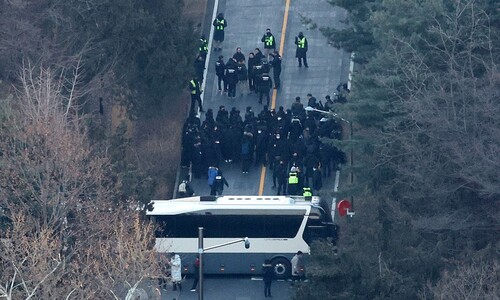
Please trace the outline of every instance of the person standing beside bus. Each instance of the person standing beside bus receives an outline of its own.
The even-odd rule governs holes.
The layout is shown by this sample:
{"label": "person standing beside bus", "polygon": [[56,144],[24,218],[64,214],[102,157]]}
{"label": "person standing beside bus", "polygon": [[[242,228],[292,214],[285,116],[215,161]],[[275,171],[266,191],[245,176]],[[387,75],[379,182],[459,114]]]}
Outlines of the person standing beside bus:
{"label": "person standing beside bus", "polygon": [[272,297],[271,292],[271,286],[274,275],[273,265],[271,263],[269,259],[266,259],[263,265],[262,264],[263,273],[264,289],[265,297]]}
{"label": "person standing beside bus", "polygon": [[212,184],[211,195],[214,196],[216,195],[221,196],[222,194],[224,189],[224,185],[227,185],[225,186],[229,187],[228,183],[224,176],[223,177],[222,171],[219,170],[217,176],[215,176],[215,179],[213,185]]}
{"label": "person standing beside bus", "polygon": [[194,279],[192,287],[190,291],[193,292],[195,292],[199,281],[199,275],[200,261],[199,256],[198,254],[193,264],[194,268]]}
{"label": "person standing beside bus", "polygon": [[178,286],[180,292],[181,290],[182,292],[182,287],[181,283],[182,279],[181,270],[181,259],[179,255],[172,252],[172,256],[170,260],[171,273],[171,277],[173,286],[173,291],[176,291]]}
{"label": "person standing beside bus", "polygon": [[291,261],[292,267],[292,287],[296,281],[300,281],[304,278],[305,268],[303,260],[303,253],[302,251],[298,251],[294,256]]}
{"label": "person standing beside bus", "polygon": [[179,185],[178,190],[178,196],[179,198],[190,197],[194,195],[194,191],[191,186],[190,183],[190,176],[188,175],[186,175],[184,179]]}
{"label": "person standing beside bus", "polygon": [[299,184],[299,178],[298,167],[293,166],[290,170],[290,172],[288,176],[288,193],[291,195],[297,195]]}

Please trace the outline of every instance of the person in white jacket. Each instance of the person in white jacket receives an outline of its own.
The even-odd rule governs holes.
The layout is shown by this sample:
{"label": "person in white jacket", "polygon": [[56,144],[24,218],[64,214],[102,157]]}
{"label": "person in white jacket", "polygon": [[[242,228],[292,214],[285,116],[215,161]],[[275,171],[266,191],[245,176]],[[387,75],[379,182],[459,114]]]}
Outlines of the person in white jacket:
{"label": "person in white jacket", "polygon": [[182,291],[182,287],[181,282],[182,278],[181,271],[181,259],[179,255],[174,253],[173,252],[170,260],[171,274],[173,289],[175,292],[179,286],[179,291]]}

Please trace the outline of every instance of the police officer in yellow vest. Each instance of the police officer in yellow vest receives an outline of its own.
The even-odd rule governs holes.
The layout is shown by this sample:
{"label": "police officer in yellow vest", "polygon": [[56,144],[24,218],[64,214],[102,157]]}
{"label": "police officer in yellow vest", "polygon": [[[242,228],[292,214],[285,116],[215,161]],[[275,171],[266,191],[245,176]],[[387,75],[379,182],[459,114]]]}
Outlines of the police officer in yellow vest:
{"label": "police officer in yellow vest", "polygon": [[296,52],[296,56],[298,60],[299,66],[300,67],[302,67],[302,63],[303,61],[305,67],[308,68],[307,57],[306,52],[307,54],[308,48],[308,44],[307,40],[301,31],[297,37],[295,37],[295,44],[297,45]]}
{"label": "police officer in yellow vest", "polygon": [[269,53],[274,51],[276,48],[276,43],[275,38],[271,32],[272,31],[268,28],[267,27],[266,31],[261,40],[264,44],[264,51],[265,57],[269,62]]}
{"label": "police officer in yellow vest", "polygon": [[299,183],[299,175],[298,171],[296,167],[292,167],[290,170],[289,176],[288,179],[288,193],[291,195],[297,195],[299,191],[298,189]]}
{"label": "police officer in yellow vest", "polygon": [[200,112],[204,112],[202,104],[201,95],[202,92],[200,88],[200,84],[196,77],[189,81],[189,87],[191,95],[191,112],[195,112],[194,107],[195,109],[195,102],[198,102]]}
{"label": "police officer in yellow vest", "polygon": [[312,199],[312,192],[310,187],[303,187],[303,195],[306,201],[311,201]]}
{"label": "police officer in yellow vest", "polygon": [[204,58],[206,58],[208,51],[208,41],[205,36],[206,35],[202,34],[199,40],[199,55],[203,57]]}
{"label": "police officer in yellow vest", "polygon": [[214,51],[221,51],[222,49],[222,44],[224,40],[225,36],[225,35],[224,31],[227,26],[227,22],[224,18],[224,14],[223,13],[219,13],[217,17],[213,22],[214,30],[213,40],[214,42]]}

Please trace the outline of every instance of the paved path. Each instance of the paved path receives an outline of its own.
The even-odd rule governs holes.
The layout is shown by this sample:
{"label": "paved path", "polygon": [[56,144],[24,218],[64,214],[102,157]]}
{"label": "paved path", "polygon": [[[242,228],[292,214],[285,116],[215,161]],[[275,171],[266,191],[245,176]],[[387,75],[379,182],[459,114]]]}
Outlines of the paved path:
{"label": "paved path", "polygon": [[[243,118],[247,106],[252,106],[256,116],[264,107],[258,104],[257,95],[242,94],[237,90],[237,99],[229,99],[224,95],[217,94],[217,86],[214,63],[218,56],[222,54],[225,61],[234,54],[236,47],[241,47],[246,57],[257,47],[263,49],[261,38],[267,28],[271,28],[279,46],[282,42],[283,48],[279,50],[283,58],[280,90],[273,93],[273,107],[282,106],[286,109],[290,107],[296,96],[300,96],[305,102],[307,93],[311,93],[319,100],[323,100],[326,95],[333,95],[338,82],[347,82],[349,65],[349,54],[329,46],[318,28],[325,26],[342,26],[341,21],[346,18],[346,13],[338,8],[334,8],[325,0],[208,0],[209,8],[218,3],[217,12],[224,12],[228,24],[223,52],[210,53],[204,90],[204,109],[213,108],[215,116],[219,106],[224,105],[229,111],[233,106],[240,110]],[[204,295],[205,300],[250,300],[265,299],[262,292],[264,282],[253,280],[247,276],[215,277],[206,278]],[[272,179],[268,170],[260,166],[253,166],[249,174],[241,174],[241,164],[223,163],[221,167],[230,186],[224,190],[224,195],[274,195],[275,191],[271,189]],[[301,30],[308,40],[309,45],[308,58],[309,68],[298,68],[295,52],[294,38]],[[273,287],[273,299],[288,300],[292,298],[293,292],[288,282],[274,282]],[[170,291],[163,294],[161,299],[198,299],[198,294],[188,290],[192,281],[188,280],[184,284],[185,291],[180,294],[174,294]],[[210,191],[206,179],[193,179],[192,184],[197,195],[208,195]],[[212,11],[209,10],[203,23],[207,36],[211,26]],[[310,19],[317,24],[316,29],[312,29],[312,23],[306,24],[305,19]],[[331,182],[327,181],[323,185],[334,184],[333,176]]]}
{"label": "paved path", "polygon": [[[247,106],[252,106],[256,116],[264,106],[259,104],[257,95],[237,92],[237,99],[228,99],[226,95],[218,94],[214,63],[219,55],[223,55],[225,61],[235,53],[236,46],[241,48],[247,59],[249,53],[257,47],[263,49],[261,38],[267,27],[272,30],[278,45],[283,44],[283,49],[278,49],[283,56],[281,80],[281,89],[273,92],[273,107],[283,106],[285,110],[290,107],[297,95],[307,103],[306,93],[311,93],[319,100],[323,100],[326,95],[332,95],[338,83],[347,81],[349,62],[349,54],[329,46],[326,39],[318,29],[324,26],[342,26],[341,20],[345,19],[345,12],[332,6],[325,0],[251,0],[240,0],[222,1],[213,0],[218,6],[217,12],[223,12],[229,25],[226,30],[223,52],[211,52],[208,64],[204,95],[204,109],[213,108],[215,117],[220,105],[224,105],[228,111],[234,106],[240,110],[243,118]],[[221,167],[230,186],[224,190],[224,194],[255,195],[274,195],[272,188],[272,177],[269,171],[259,166],[252,167],[249,174],[242,174],[240,164],[230,163],[223,163]],[[309,46],[308,56],[309,68],[299,68],[295,55],[294,38],[301,30],[308,40]],[[205,179],[194,179],[192,183],[197,195],[209,195],[209,189]],[[204,27],[207,34],[210,27],[212,13],[208,12]],[[317,25],[316,29],[311,29],[312,23],[303,22],[304,19],[310,19]],[[290,5],[287,13],[286,7],[287,1]],[[200,118],[204,121],[204,114]]]}

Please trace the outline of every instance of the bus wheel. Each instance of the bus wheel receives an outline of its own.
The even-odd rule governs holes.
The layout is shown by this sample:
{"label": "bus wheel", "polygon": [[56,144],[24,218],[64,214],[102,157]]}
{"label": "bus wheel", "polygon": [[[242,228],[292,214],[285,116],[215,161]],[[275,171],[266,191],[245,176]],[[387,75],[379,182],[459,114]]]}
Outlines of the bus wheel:
{"label": "bus wheel", "polygon": [[273,266],[274,271],[276,276],[276,279],[286,279],[290,277],[291,275],[291,265],[288,259],[281,257],[279,257],[272,260],[271,263]]}

